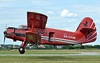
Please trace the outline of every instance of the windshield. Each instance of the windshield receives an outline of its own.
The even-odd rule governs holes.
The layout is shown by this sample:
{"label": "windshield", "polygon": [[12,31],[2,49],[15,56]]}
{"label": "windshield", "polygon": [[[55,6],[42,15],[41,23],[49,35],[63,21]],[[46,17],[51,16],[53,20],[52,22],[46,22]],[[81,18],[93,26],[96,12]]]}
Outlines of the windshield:
{"label": "windshield", "polygon": [[17,28],[20,29],[27,29],[29,28],[25,25],[21,25]]}

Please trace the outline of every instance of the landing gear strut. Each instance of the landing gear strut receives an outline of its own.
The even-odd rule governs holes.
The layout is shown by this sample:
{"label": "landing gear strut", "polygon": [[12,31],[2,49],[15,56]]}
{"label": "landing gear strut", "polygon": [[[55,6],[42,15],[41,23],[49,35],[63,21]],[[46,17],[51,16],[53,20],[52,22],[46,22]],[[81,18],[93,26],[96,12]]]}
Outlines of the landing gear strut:
{"label": "landing gear strut", "polygon": [[21,47],[18,49],[20,54],[24,54],[25,52],[25,48]]}

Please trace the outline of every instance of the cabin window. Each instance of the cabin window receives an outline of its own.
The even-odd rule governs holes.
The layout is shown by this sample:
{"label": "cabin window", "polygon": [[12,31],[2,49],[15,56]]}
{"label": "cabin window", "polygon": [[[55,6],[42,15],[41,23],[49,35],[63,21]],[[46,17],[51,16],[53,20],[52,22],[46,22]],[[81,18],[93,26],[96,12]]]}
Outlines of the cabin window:
{"label": "cabin window", "polygon": [[15,33],[15,35],[21,37],[25,37],[25,34],[17,33]]}
{"label": "cabin window", "polygon": [[54,40],[50,39],[54,36],[54,32],[49,32],[49,37],[48,41],[50,42]]}

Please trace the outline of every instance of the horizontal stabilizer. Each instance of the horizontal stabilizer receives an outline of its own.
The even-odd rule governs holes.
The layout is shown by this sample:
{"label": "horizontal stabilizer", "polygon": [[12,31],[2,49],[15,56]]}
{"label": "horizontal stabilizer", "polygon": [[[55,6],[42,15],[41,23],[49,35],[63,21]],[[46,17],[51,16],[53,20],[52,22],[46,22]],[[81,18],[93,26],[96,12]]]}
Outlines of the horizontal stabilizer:
{"label": "horizontal stabilizer", "polygon": [[79,31],[81,32],[85,35],[86,39],[90,42],[92,42],[96,40],[97,33],[95,29],[89,28],[83,28]]}
{"label": "horizontal stabilizer", "polygon": [[83,28],[79,31],[86,35],[90,34],[90,33],[95,31],[95,29],[89,28]]}

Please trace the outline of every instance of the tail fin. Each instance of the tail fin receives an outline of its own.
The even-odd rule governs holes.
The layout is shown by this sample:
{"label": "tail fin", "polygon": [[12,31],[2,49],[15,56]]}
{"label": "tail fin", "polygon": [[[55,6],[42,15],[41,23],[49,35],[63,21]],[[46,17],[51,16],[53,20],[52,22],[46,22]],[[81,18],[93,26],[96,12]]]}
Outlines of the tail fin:
{"label": "tail fin", "polygon": [[92,42],[96,40],[97,36],[96,38],[97,35],[96,28],[95,24],[91,18],[87,17],[85,18],[84,18],[78,27],[76,31],[82,32],[85,36],[87,38],[85,39],[89,41],[87,42]]}

